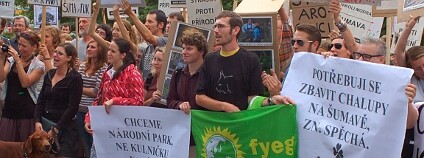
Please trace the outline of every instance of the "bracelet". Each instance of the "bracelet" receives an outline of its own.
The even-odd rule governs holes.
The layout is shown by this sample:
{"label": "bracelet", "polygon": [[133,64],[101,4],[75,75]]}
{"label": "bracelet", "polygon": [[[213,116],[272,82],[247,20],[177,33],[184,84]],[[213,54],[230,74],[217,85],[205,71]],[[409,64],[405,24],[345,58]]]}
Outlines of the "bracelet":
{"label": "bracelet", "polygon": [[51,60],[51,58],[44,58],[44,60]]}

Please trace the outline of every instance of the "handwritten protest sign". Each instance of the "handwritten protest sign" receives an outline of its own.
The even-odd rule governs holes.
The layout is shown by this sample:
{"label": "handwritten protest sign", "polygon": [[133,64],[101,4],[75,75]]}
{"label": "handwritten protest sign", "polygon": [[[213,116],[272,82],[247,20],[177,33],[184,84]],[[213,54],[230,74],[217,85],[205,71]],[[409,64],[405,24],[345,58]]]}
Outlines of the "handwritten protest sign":
{"label": "handwritten protest sign", "polygon": [[220,0],[210,0],[206,1],[202,0],[191,0],[187,2],[186,6],[187,4],[188,18],[188,23],[198,26],[210,29],[213,29],[213,26],[215,22],[216,17],[222,10],[222,5]]}
{"label": "handwritten protest sign", "polygon": [[[58,25],[58,7],[53,7],[47,6],[46,9],[46,22],[51,25]],[[34,5],[34,27],[39,29],[42,22],[42,6],[38,5]]]}
{"label": "handwritten protest sign", "polygon": [[400,157],[405,133],[406,121],[408,107],[405,92],[405,87],[409,83],[413,70],[405,68],[339,58],[333,57],[326,59],[319,55],[304,52],[294,54],[291,66],[283,87],[282,94],[295,100],[297,105],[297,122],[299,134],[299,158],[355,157],[367,158],[372,157],[386,158],[393,157]]}
{"label": "handwritten protest sign", "polygon": [[168,15],[173,12],[180,12],[180,8],[171,8],[170,5],[170,1],[172,0],[159,0],[158,7],[158,9],[163,11],[166,15]]}
{"label": "handwritten protest sign", "polygon": [[15,1],[13,0],[1,0],[0,3],[0,17],[5,18],[13,18],[15,9]]}
{"label": "handwritten protest sign", "polygon": [[310,24],[315,26],[320,30],[322,37],[328,37],[328,35],[334,28],[334,24],[333,19],[329,11],[329,7],[328,3],[307,3],[302,1],[297,3],[292,3],[293,22],[294,26],[296,26],[300,24]]}
{"label": "handwritten protest sign", "polygon": [[[346,3],[359,4],[364,4],[376,6],[380,5],[382,0],[338,0],[342,3]],[[296,3],[300,2],[304,2],[321,3],[327,3],[332,1],[330,0],[293,0],[291,1]]]}
{"label": "handwritten protest sign", "polygon": [[104,106],[89,106],[91,121],[91,125],[94,132],[93,136],[97,157],[115,157],[113,158],[124,157],[131,158],[146,157],[153,158],[188,157],[188,152],[190,133],[190,116],[179,110],[163,109],[148,107],[136,106],[112,106],[110,114],[106,114]]}
{"label": "handwritten protest sign", "polygon": [[[121,0],[101,0],[101,2],[100,7],[103,8],[111,8],[116,4],[121,4]],[[146,5],[144,0],[128,0],[128,1],[131,5],[133,7],[145,7]]]}
{"label": "handwritten protest sign", "polygon": [[62,17],[91,17],[91,9],[92,9],[91,5],[91,1],[81,0],[63,0],[62,5]]}
{"label": "handwritten protest sign", "polygon": [[[385,18],[373,18],[371,14],[372,8],[372,6],[361,4],[355,4],[341,3],[342,9],[340,14],[341,16],[342,21],[346,22],[349,28],[353,33],[356,42],[361,43],[361,39],[368,37],[369,34],[371,30],[370,29],[374,21],[372,20],[377,20],[374,22],[381,23],[381,24],[379,28],[381,31],[382,23],[384,19]],[[378,35],[377,38],[379,38]]]}
{"label": "handwritten protest sign", "polygon": [[28,0],[28,4],[38,5],[49,6],[54,6],[59,7],[61,3],[61,1],[59,0]]}
{"label": "handwritten protest sign", "polygon": [[[421,43],[423,32],[424,25],[424,21],[423,20],[419,20],[412,30],[407,41],[406,46],[406,50],[414,46],[419,46]],[[396,23],[397,20],[395,18],[394,23],[395,21],[394,28],[394,34],[400,35],[403,30],[404,30],[406,23],[404,22],[400,23]],[[397,40],[399,36],[395,37],[395,38],[392,42],[391,49],[393,53],[397,42]]]}

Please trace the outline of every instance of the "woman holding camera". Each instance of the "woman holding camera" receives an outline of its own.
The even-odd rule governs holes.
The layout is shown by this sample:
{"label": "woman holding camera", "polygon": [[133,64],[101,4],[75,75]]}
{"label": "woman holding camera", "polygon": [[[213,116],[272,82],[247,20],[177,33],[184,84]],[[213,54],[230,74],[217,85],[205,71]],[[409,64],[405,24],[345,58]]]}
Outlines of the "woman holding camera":
{"label": "woman holding camera", "polygon": [[[23,32],[20,34],[18,42],[19,54],[13,47],[9,47],[7,53],[4,46],[0,54],[0,82],[4,81],[4,85],[2,95],[4,97],[4,105],[3,114],[0,120],[0,140],[7,141],[25,141],[34,131],[34,111],[39,92],[37,90],[37,84],[42,76],[45,68],[43,62],[33,56],[34,52],[38,49],[40,40],[39,36],[35,33],[30,31],[31,32]],[[6,59],[7,54],[12,56]]]}

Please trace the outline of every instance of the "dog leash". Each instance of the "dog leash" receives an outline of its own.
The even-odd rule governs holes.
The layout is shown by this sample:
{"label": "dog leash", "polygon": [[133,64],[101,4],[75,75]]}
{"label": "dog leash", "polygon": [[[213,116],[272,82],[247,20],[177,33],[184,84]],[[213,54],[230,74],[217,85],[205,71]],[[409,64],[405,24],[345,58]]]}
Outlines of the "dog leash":
{"label": "dog leash", "polygon": [[25,141],[22,148],[23,152],[23,158],[29,158],[29,157],[26,150],[25,145],[27,142]]}
{"label": "dog leash", "polygon": [[56,144],[56,148],[58,149],[54,150],[54,149],[52,146],[51,151],[55,154],[57,154],[60,150],[60,146],[57,135],[58,135],[54,129],[54,128],[52,125],[51,130],[53,134],[53,138],[51,143],[49,144]]}

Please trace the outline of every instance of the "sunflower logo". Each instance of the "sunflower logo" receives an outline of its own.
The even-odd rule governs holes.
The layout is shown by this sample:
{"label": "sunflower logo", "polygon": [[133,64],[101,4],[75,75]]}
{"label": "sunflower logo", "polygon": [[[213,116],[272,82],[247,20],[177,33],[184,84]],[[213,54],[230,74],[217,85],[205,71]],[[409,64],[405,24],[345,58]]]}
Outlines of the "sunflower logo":
{"label": "sunflower logo", "polygon": [[219,127],[206,128],[206,132],[202,136],[203,145],[202,154],[201,154],[203,158],[243,158],[243,154],[245,154],[244,152],[240,150],[241,144],[238,144],[239,138],[236,138],[236,134],[231,134],[231,132],[227,128],[223,130],[218,126]]}

